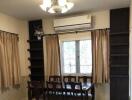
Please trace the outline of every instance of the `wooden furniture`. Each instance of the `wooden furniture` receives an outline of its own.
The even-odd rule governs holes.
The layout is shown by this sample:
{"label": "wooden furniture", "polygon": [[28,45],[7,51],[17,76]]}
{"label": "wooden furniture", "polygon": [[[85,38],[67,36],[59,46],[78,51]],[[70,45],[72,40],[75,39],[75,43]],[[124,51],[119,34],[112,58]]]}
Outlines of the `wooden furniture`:
{"label": "wooden furniture", "polygon": [[[65,100],[69,99],[68,100],[70,99],[71,100],[71,99],[88,100],[89,95],[89,91],[93,88],[94,88],[92,84],[90,83],[86,84],[79,82],[59,82],[47,81],[46,83],[46,87],[44,87],[44,82],[38,81],[31,81],[29,82],[28,83],[28,100],[31,100],[35,98],[35,100],[54,100],[52,99],[58,100],[62,100],[67,99]],[[94,96],[93,94],[95,93],[93,93],[92,96]],[[92,100],[94,100],[93,98]]]}
{"label": "wooden furniture", "polygon": [[87,82],[92,83],[92,77],[90,76],[78,76],[78,82],[87,83]]}
{"label": "wooden furniture", "polygon": [[77,95],[78,91],[80,94],[82,90],[82,84],[81,83],[73,82],[64,82],[64,86],[66,91],[65,90],[66,96],[68,95],[73,96]]}
{"label": "wooden furniture", "polygon": [[[86,84],[87,85],[92,84],[92,76],[78,76],[78,82],[80,82],[84,84],[85,85]],[[90,99],[94,100],[95,94],[95,88],[93,83],[93,87],[92,85],[91,89],[87,94],[88,96],[86,97],[92,98]]]}
{"label": "wooden furniture", "polygon": [[91,90],[87,92],[87,95],[89,96],[85,96],[91,98],[91,100],[95,100],[95,84],[92,84],[90,88],[88,89]]}
{"label": "wooden furniture", "polygon": [[129,8],[123,8],[119,9],[114,9],[110,11],[110,100],[129,100]]}
{"label": "wooden furniture", "polygon": [[[47,88],[49,94],[56,94],[59,89],[60,91],[63,87],[61,82],[48,82],[47,80],[46,84]],[[50,91],[51,91],[51,92],[50,93]],[[56,91],[56,92],[55,93],[55,91]]]}
{"label": "wooden furniture", "polygon": [[76,76],[63,76],[63,82],[76,82]]}
{"label": "wooden furniture", "polygon": [[31,65],[30,64],[29,69],[31,73],[29,76],[30,76],[30,80],[33,81],[44,81],[44,66],[43,51],[43,42],[42,38],[41,40],[38,40],[36,36],[34,35],[35,29],[39,27],[40,28],[42,28],[42,20],[36,20],[32,21],[29,21],[29,40],[26,42],[28,42],[30,46],[30,50],[29,48],[28,51],[30,54],[30,58],[27,59],[29,60]]}
{"label": "wooden furniture", "polygon": [[47,99],[46,97],[47,100],[54,99],[58,99],[59,96],[62,100],[63,96],[63,87],[61,82],[46,82],[47,87],[46,90],[46,95]]}
{"label": "wooden furniture", "polygon": [[80,83],[76,82],[64,82],[64,86],[65,88],[64,92],[65,94],[65,98],[68,97],[73,98],[73,99],[77,97],[78,99],[78,96],[81,100],[85,99],[83,100],[89,100],[90,97],[90,100],[94,100],[94,93],[92,92],[96,92],[91,90],[94,90],[94,85],[92,84],[83,83],[79,82]]}
{"label": "wooden furniture", "polygon": [[55,76],[49,76],[49,81],[52,82],[61,82],[61,76],[53,75]]}
{"label": "wooden furniture", "polygon": [[43,92],[44,87],[43,82],[37,81],[29,81],[28,84],[28,100],[32,100],[34,97],[36,100],[40,100],[38,99],[43,98],[44,100],[44,93],[43,95],[44,91]]}
{"label": "wooden furniture", "polygon": [[[93,87],[93,85],[92,84],[88,85],[80,83],[72,82],[71,83],[71,88],[66,88],[68,87],[64,86],[63,85],[61,82],[46,82],[46,87],[44,87],[43,82],[37,81],[31,81],[33,82],[28,82],[28,100],[31,100],[35,98],[35,100],[54,100],[52,99],[57,100],[62,100],[67,99],[65,100],[69,99],[67,97],[69,96],[73,98],[69,98],[71,99],[75,99],[73,97],[81,97],[81,99],[89,100],[88,99],[88,95],[89,97],[88,93]],[[69,85],[70,82],[66,83],[65,85]],[[69,91],[72,94],[68,94]]]}

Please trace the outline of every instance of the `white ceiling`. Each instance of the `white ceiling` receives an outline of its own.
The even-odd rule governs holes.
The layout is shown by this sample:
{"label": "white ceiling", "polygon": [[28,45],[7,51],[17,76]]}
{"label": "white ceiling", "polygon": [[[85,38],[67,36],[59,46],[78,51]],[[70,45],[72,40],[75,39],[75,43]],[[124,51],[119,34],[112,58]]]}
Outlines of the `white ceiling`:
{"label": "white ceiling", "polygon": [[[42,2],[42,0],[0,0],[0,12],[13,16],[18,18],[30,20],[33,19],[37,19],[48,16],[54,16],[52,15],[47,13],[41,10],[39,6]],[[68,0],[74,2],[75,5],[74,8],[73,8],[66,14],[71,14],[73,13],[93,11],[99,10],[110,9],[118,8],[127,7],[129,6],[130,2],[129,0]]]}

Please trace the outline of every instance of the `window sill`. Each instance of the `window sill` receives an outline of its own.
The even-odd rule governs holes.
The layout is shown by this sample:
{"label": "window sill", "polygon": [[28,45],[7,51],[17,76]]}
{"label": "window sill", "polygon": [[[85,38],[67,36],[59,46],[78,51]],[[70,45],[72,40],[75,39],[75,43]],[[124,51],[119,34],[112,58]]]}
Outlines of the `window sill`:
{"label": "window sill", "polygon": [[62,76],[92,76],[92,74],[88,74],[90,73],[86,74],[76,73],[62,73]]}

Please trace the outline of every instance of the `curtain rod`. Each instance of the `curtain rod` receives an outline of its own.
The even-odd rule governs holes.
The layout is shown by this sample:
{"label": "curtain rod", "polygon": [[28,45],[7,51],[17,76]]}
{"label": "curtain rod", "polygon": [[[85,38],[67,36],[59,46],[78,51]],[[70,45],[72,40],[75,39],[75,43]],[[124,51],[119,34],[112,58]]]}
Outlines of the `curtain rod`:
{"label": "curtain rod", "polygon": [[55,32],[54,34],[45,34],[42,36],[50,36],[55,35],[59,35],[72,34],[77,34],[79,32],[85,32],[98,30],[105,30],[103,29],[108,30],[110,30],[110,28],[106,28],[102,29],[94,29],[82,30],[78,31],[80,30],[76,31],[70,31],[58,32],[59,33]]}
{"label": "curtain rod", "polygon": [[9,34],[17,35],[18,37],[19,34],[6,31],[0,30],[2,32],[11,33]]}

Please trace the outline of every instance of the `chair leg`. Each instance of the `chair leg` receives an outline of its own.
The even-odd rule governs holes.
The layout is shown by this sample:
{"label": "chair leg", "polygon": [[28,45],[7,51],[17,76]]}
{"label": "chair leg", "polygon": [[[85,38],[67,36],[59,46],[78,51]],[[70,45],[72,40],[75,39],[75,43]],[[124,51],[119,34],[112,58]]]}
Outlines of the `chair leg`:
{"label": "chair leg", "polygon": [[45,97],[45,93],[43,93],[42,97],[43,95],[43,100],[47,99]]}
{"label": "chair leg", "polygon": [[39,100],[39,97],[34,98],[37,100]]}
{"label": "chair leg", "polygon": [[46,92],[43,92],[42,96],[43,98],[43,100],[46,100]]}
{"label": "chair leg", "polygon": [[83,94],[81,92],[81,100],[83,100]]}
{"label": "chair leg", "polygon": [[32,100],[32,98],[31,89],[28,89],[28,100]]}
{"label": "chair leg", "polygon": [[88,92],[86,92],[86,100],[89,100],[88,96]]}

